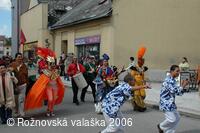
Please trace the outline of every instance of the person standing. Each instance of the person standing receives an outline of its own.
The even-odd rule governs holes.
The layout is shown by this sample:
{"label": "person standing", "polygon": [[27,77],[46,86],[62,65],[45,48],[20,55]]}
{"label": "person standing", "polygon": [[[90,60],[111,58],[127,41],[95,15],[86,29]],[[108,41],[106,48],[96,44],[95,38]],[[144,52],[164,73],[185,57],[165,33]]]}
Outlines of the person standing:
{"label": "person standing", "polygon": [[82,73],[84,73],[86,71],[83,65],[79,63],[78,64],[78,60],[77,57],[74,56],[71,64],[68,66],[67,73],[71,78],[72,87],[73,93],[73,103],[76,103],[74,104],[79,105],[79,102],[77,96],[78,98],[78,87],[73,78],[73,76],[81,72]]}
{"label": "person standing", "polygon": [[60,76],[65,76],[65,58],[64,60],[62,56],[60,56],[59,64],[60,68]]}
{"label": "person standing", "polygon": [[94,81],[93,81],[96,85],[96,89],[97,89],[96,93],[96,97],[97,103],[95,103],[95,112],[98,112],[96,113],[101,114],[102,112],[102,106],[101,108],[103,98],[107,95],[106,94],[110,92],[113,88],[114,87],[110,87],[107,81],[108,79],[112,78],[113,74],[113,70],[109,66],[108,59],[109,61],[109,56],[106,54],[105,54],[101,57],[103,57],[103,62],[102,66],[100,66],[97,72],[97,75]]}
{"label": "person standing", "polygon": [[24,64],[23,59],[22,53],[16,53],[15,57],[15,61],[10,65],[11,69],[14,73],[18,81],[16,91],[17,92],[16,97],[16,115],[19,116],[24,117],[25,114],[24,109],[24,105],[26,89],[28,81],[28,69],[26,65]]}
{"label": "person standing", "polygon": [[29,58],[27,65],[28,69],[28,82],[29,80],[26,91],[26,95],[27,95],[29,91],[35,82],[36,81],[37,69],[36,64],[34,62],[34,58],[33,57]]}
{"label": "person standing", "polygon": [[0,65],[0,115],[2,123],[2,124],[6,124],[8,119],[12,117],[12,110],[15,106],[14,90],[13,83],[13,81],[16,85],[18,81],[14,75],[12,77],[12,74],[6,70],[6,64],[2,63]]}
{"label": "person standing", "polygon": [[64,86],[60,78],[58,70],[56,67],[55,62],[55,60],[51,60],[47,59],[48,68],[43,70],[43,74],[40,75],[38,79],[33,86],[27,96],[25,104],[25,109],[26,111],[35,109],[43,107],[42,106],[44,101],[46,100],[48,101],[47,104],[48,105],[46,115],[47,117],[51,116],[55,116],[54,110],[54,106],[61,103],[63,99],[64,95]]}
{"label": "person standing", "polygon": [[88,84],[88,87],[87,87],[82,90],[81,97],[81,101],[84,102],[85,100],[85,95],[87,91],[87,88],[90,86],[91,87],[94,100],[94,103],[96,103],[96,93],[95,84],[93,82],[94,78],[95,80],[96,74],[96,66],[93,62],[93,58],[91,57],[89,57],[87,62],[86,62],[84,66],[86,70],[85,77]]}
{"label": "person standing", "polygon": [[182,61],[179,65],[181,71],[188,71],[190,67],[189,64],[188,60],[185,56],[184,58],[183,56]]}
{"label": "person standing", "polygon": [[65,52],[63,51],[61,55],[62,59],[63,60],[67,59],[66,58]]}
{"label": "person standing", "polygon": [[[26,98],[25,105],[25,109],[26,111],[40,108],[44,105],[44,101],[48,101],[47,104],[48,105],[47,108],[46,116],[55,116],[54,110],[54,106],[59,104],[62,102],[64,95],[64,89],[65,91],[64,85],[61,80],[59,75],[59,71],[55,61],[56,57],[55,52],[50,49],[42,48],[38,47],[39,50],[36,51],[37,55],[41,56],[44,60],[46,65],[47,65],[47,68],[42,69],[42,73],[34,84],[27,96]],[[48,51],[48,52],[45,51],[49,50]]]}
{"label": "person standing", "polygon": [[199,94],[200,97],[200,64],[197,69],[197,82]]}
{"label": "person standing", "polygon": [[[145,78],[144,74],[146,70],[147,72],[147,67],[142,66],[144,65],[144,60],[145,62],[144,58],[138,58],[138,64],[134,67],[133,68],[135,69],[131,70],[131,75],[134,77],[135,81],[135,86],[139,86],[147,84],[145,82],[145,81],[144,77]],[[132,103],[134,107],[134,111],[144,112],[146,110],[146,106],[144,100],[146,96],[146,93],[144,89],[139,89],[141,90],[135,90],[134,93],[133,98],[134,96]]]}
{"label": "person standing", "polygon": [[183,80],[183,83],[182,81],[181,86],[177,86],[175,78],[179,76],[180,72],[180,70],[179,66],[175,65],[172,65],[170,68],[170,75],[166,77],[163,83],[162,84],[162,88],[160,94],[160,110],[162,110],[165,114],[165,120],[156,126],[158,127],[159,133],[174,133],[180,119],[180,116],[177,110],[177,107],[175,103],[175,96],[178,95],[180,96],[185,92],[183,91],[184,87],[188,85],[188,80]]}

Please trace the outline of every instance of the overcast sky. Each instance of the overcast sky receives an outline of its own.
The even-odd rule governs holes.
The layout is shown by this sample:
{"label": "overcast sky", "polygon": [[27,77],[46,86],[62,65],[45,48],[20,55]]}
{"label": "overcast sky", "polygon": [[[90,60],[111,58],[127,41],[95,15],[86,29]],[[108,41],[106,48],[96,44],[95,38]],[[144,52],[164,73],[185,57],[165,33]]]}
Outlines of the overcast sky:
{"label": "overcast sky", "polygon": [[11,37],[11,10],[10,6],[11,8],[11,4],[10,0],[0,0],[0,35],[4,35],[8,37]]}

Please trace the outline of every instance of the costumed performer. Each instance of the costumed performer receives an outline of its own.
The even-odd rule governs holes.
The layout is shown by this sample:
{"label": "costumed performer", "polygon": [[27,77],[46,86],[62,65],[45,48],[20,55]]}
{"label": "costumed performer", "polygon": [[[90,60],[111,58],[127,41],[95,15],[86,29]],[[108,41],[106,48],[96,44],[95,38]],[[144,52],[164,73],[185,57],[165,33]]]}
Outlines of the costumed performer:
{"label": "costumed performer", "polygon": [[109,92],[103,100],[102,102],[103,114],[107,124],[107,128],[100,132],[101,133],[124,133],[123,126],[122,127],[123,116],[120,110],[121,107],[132,95],[133,90],[147,89],[151,87],[148,85],[135,86],[135,81],[133,77],[129,74],[128,74],[124,77],[124,81],[121,84],[116,87],[110,92]]}
{"label": "costumed performer", "polygon": [[[144,64],[145,59],[143,57],[145,53],[146,49],[145,47],[141,47],[138,52],[138,62],[136,66],[132,68],[131,74],[135,80],[135,86],[141,86],[146,84],[145,81],[145,76],[144,74],[148,69]],[[139,90],[134,90],[133,100],[132,102],[134,109],[134,111],[144,112],[146,110],[146,106],[144,100],[146,96],[146,94],[145,89],[141,89]]]}
{"label": "costumed performer", "polygon": [[55,57],[56,59],[55,53],[51,50],[47,48],[40,48],[40,50],[36,53],[42,55],[43,57],[46,61],[46,64],[49,66],[45,69],[43,69],[43,72],[38,79],[29,92],[25,102],[25,110],[31,110],[36,109],[42,107],[44,99],[48,101],[48,104],[46,116],[55,116],[54,111],[54,105],[59,104],[62,102],[64,95],[64,85],[61,80],[59,74],[59,72],[55,64]]}
{"label": "costumed performer", "polygon": [[95,103],[95,109],[97,113],[102,113],[101,108],[101,102],[102,100],[108,92],[109,92],[114,88],[109,87],[108,84],[107,79],[110,79],[111,78],[113,74],[113,70],[109,66],[108,59],[109,61],[109,56],[106,54],[104,54],[103,57],[103,64],[98,70],[97,75],[94,81],[93,81],[96,85],[96,89],[97,89],[96,93],[96,97],[97,103]]}

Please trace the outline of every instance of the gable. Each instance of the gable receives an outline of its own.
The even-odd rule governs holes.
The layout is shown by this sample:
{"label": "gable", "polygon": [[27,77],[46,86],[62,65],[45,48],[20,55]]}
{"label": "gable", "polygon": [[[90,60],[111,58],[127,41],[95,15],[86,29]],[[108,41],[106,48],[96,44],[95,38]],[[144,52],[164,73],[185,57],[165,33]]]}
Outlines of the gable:
{"label": "gable", "polygon": [[30,2],[29,9],[30,9],[35,6],[39,4],[38,0],[31,0]]}

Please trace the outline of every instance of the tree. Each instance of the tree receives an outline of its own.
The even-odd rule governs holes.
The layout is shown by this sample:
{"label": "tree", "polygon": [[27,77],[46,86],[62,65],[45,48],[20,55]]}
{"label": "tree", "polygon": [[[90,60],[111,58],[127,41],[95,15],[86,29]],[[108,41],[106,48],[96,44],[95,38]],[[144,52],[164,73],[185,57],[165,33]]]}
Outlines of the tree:
{"label": "tree", "polygon": [[11,38],[6,38],[5,41],[5,45],[10,46],[11,46]]}

